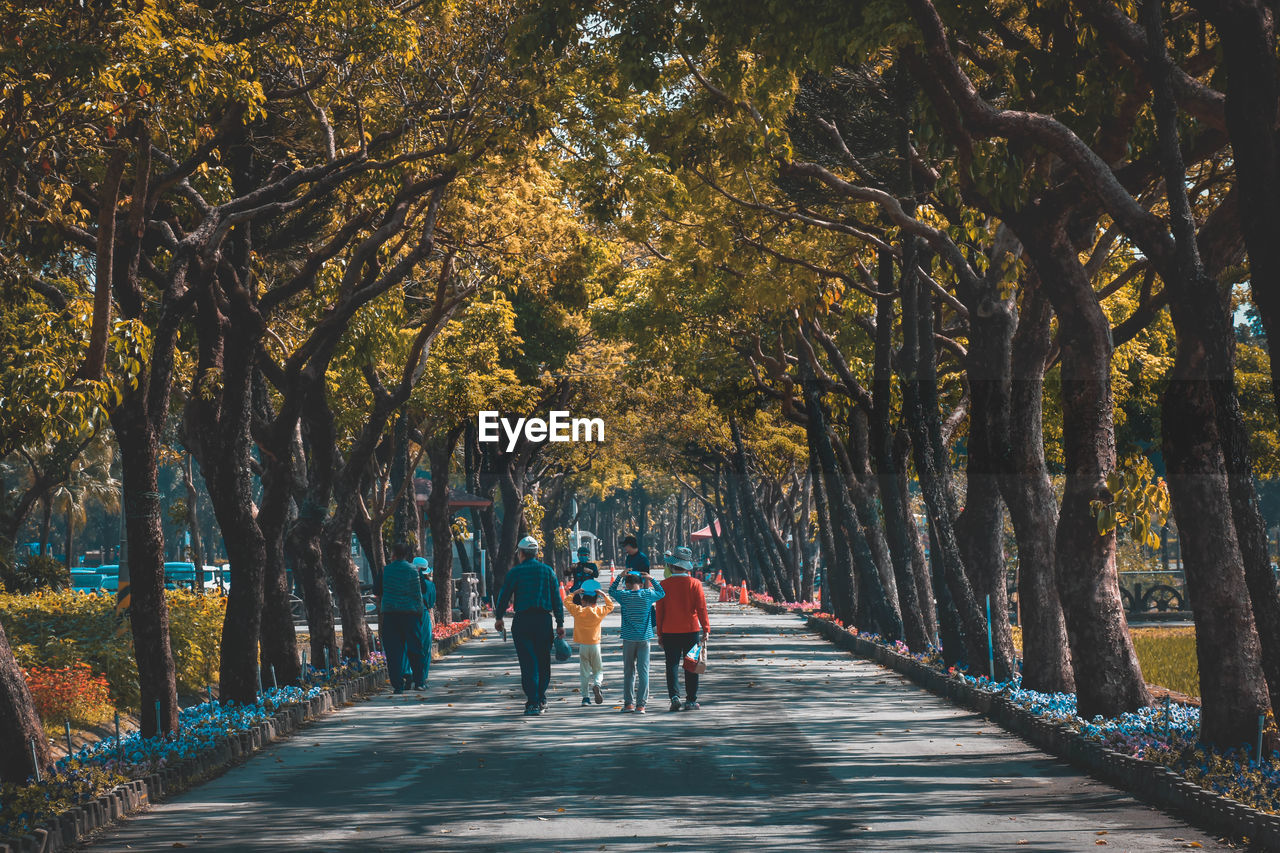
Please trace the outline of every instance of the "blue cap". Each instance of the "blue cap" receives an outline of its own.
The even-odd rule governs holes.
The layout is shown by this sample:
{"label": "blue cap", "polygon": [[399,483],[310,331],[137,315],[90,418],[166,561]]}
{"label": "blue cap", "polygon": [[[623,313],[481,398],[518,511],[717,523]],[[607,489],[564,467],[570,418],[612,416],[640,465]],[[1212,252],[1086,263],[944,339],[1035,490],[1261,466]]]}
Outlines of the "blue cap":
{"label": "blue cap", "polygon": [[599,593],[601,589],[601,585],[596,579],[589,579],[584,581],[580,588],[581,592],[588,595],[595,595]]}
{"label": "blue cap", "polygon": [[412,564],[414,567],[423,568],[429,568],[429,563],[425,557],[419,556],[413,559]]}

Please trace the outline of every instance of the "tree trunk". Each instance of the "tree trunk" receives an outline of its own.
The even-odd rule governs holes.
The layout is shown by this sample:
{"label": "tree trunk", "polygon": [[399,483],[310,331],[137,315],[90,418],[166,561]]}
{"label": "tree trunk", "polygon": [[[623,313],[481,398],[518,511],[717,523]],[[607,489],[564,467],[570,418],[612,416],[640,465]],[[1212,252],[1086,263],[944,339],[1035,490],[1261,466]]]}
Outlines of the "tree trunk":
{"label": "tree trunk", "polygon": [[[301,462],[302,452],[300,431],[295,427],[289,432],[291,439],[279,456],[268,451],[260,453],[263,462],[262,485],[262,506],[258,515],[258,524],[263,535],[266,557],[263,582],[264,594],[260,636],[260,665],[265,673],[274,671],[276,685],[294,685],[299,683],[301,674],[297,635],[293,622],[285,548],[286,529],[289,525],[296,480],[296,465]],[[274,416],[263,377],[258,372],[253,379],[255,430],[266,430]]]}
{"label": "tree trunk", "polygon": [[847,625],[852,625],[853,605],[851,597],[852,569],[843,553],[835,548],[835,525],[832,519],[828,499],[829,492],[824,481],[825,474],[822,468],[811,431],[813,426],[806,423],[806,433],[809,438],[809,461],[816,512],[818,516],[819,548],[824,569],[822,608]]}
{"label": "tree trunk", "polygon": [[[22,784],[34,775],[37,765],[45,773],[51,765],[49,741],[44,732],[25,678],[15,659],[2,625],[0,625],[0,782]],[[32,743],[35,750],[35,764],[32,759]]]}
{"label": "tree trunk", "polygon": [[1175,361],[1162,403],[1162,441],[1170,491],[1186,559],[1186,583],[1195,620],[1202,703],[1201,741],[1224,748],[1252,742],[1255,722],[1270,709],[1239,545],[1229,509],[1231,504],[1227,465],[1220,437],[1218,400],[1234,397],[1233,335],[1227,308],[1204,269],[1196,242],[1196,228],[1184,182],[1185,170],[1177,127],[1178,111],[1168,70],[1161,3],[1148,0],[1142,11],[1149,42],[1156,44],[1151,73],[1157,140],[1175,245],[1172,270],[1161,272],[1170,295],[1170,312],[1176,335]]}
{"label": "tree trunk", "polygon": [[416,501],[416,484],[412,482],[417,473],[413,469],[409,447],[410,441],[409,418],[403,411],[396,419],[391,445],[393,456],[389,481],[391,494],[396,496],[393,514],[393,541],[413,543],[416,552],[425,554],[424,543],[421,536],[419,513]]}
{"label": "tree trunk", "polygon": [[815,563],[810,552],[808,535],[810,526],[810,518],[812,503],[812,476],[806,471],[801,479],[802,494],[799,515],[793,526],[793,543],[800,569],[799,590],[799,601],[804,602],[812,602],[814,598]]}
{"label": "tree trunk", "polygon": [[[926,555],[920,531],[913,512],[908,474],[912,449],[907,429],[899,427],[894,431],[892,454],[893,467],[896,472],[896,491],[906,526],[907,542],[910,547],[911,571],[913,576],[925,630],[931,644],[938,645],[940,641],[939,615],[945,599],[947,616],[954,622],[958,617],[944,586],[939,595],[935,590],[929,561]],[[956,626],[955,637],[960,639],[961,633]],[[957,642],[954,646],[958,655],[961,647]]]}
{"label": "tree trunk", "polygon": [[[1016,657],[1009,620],[1007,584],[1003,547],[1004,519],[1000,485],[1005,468],[1004,453],[1008,445],[1011,383],[1011,344],[1015,326],[1012,297],[1003,298],[1000,281],[984,281],[985,290],[978,292],[962,289],[969,311],[969,345],[964,364],[970,392],[965,508],[954,525],[968,575],[978,601],[989,601],[990,629],[997,656],[1011,663]],[[1012,674],[1012,668],[998,672],[1000,681]]]}
{"label": "tree trunk", "polygon": [[[1280,96],[1280,72],[1276,60],[1276,26],[1274,5],[1260,0],[1192,0],[1192,4],[1212,22],[1218,34],[1225,80],[1224,116],[1229,135],[1239,197],[1239,220],[1249,258],[1249,277],[1252,300],[1262,320],[1268,341],[1280,341],[1280,133],[1273,122],[1258,119],[1274,113]],[[1274,404],[1280,413],[1280,358],[1272,358],[1270,364]]]}
{"label": "tree trunk", "polygon": [[1047,469],[1044,453],[1042,414],[1044,370],[1051,345],[1049,305],[1031,271],[1024,287],[1021,311],[1011,347],[1011,374],[1008,458],[1001,484],[1014,527],[1019,561],[1019,596],[1023,646],[1023,687],[1044,692],[1074,692],[1075,684],[1064,617],[1054,576],[1054,532],[1058,524],[1057,503]]}
{"label": "tree trunk", "polygon": [[196,594],[203,594],[205,581],[198,509],[198,493],[195,487],[191,453],[187,452],[184,459],[183,472],[183,478],[187,502],[187,522],[191,540],[191,559],[195,567]]}
{"label": "tree trunk", "polygon": [[342,654],[345,659],[362,660],[373,650],[366,618],[358,569],[352,555],[353,526],[358,494],[353,491],[339,491],[336,511],[325,524],[322,539],[322,549],[324,561],[337,602],[342,628]]}
{"label": "tree trunk", "polygon": [[1116,575],[1114,532],[1099,536],[1091,502],[1112,500],[1104,479],[1115,467],[1115,444],[1110,366],[1112,348],[1110,326],[1066,230],[1067,211],[1057,210],[1035,219],[1028,215],[1011,222],[1026,249],[1058,317],[1061,348],[1062,411],[1066,481],[1055,542],[1055,574],[1068,632],[1080,715],[1087,719],[1099,714],[1109,717],[1147,705],[1151,700],[1130,638]]}
{"label": "tree trunk", "polygon": [[[1227,3],[1222,0],[1194,0],[1193,5],[1213,23],[1220,41],[1225,75],[1225,116],[1236,174],[1240,226],[1248,253],[1251,294],[1269,341],[1280,340],[1280,173],[1280,136],[1273,122],[1259,121],[1258,115],[1269,115],[1280,97],[1280,71],[1277,67],[1274,8],[1259,0]],[[1273,707],[1280,707],[1280,599],[1267,551],[1265,525],[1261,521],[1248,452],[1248,438],[1237,408],[1227,396],[1234,398],[1233,387],[1220,385],[1218,411],[1229,473],[1232,507]],[[1274,402],[1280,412],[1280,358],[1272,357],[1270,365]]]}
{"label": "tree trunk", "polygon": [[51,527],[53,508],[53,502],[51,493],[47,492],[40,498],[41,516],[38,538],[39,553],[43,558],[51,555]]}
{"label": "tree trunk", "polygon": [[325,663],[325,653],[327,648],[332,664],[337,665],[340,650],[337,643],[333,599],[326,576],[322,542],[323,534],[324,509],[318,507],[308,499],[303,500],[298,516],[285,538],[286,550],[305,608],[310,639],[311,667],[322,668]]}
{"label": "tree trunk", "polygon": [[[904,410],[911,433],[917,475],[922,489],[936,547],[931,547],[931,556],[938,566],[958,613],[963,631],[966,662],[971,672],[993,675],[1000,681],[1009,676],[1011,662],[995,649],[996,673],[989,673],[986,643],[987,620],[968,578],[952,521],[952,501],[947,492],[946,473],[942,463],[945,458],[938,405],[936,363],[934,354],[931,294],[926,284],[909,271],[902,276],[904,346],[902,359],[905,370],[910,371],[903,381]],[[909,239],[906,254],[911,260],[903,265],[914,264],[916,256]],[[938,578],[935,572],[935,595],[938,591]]]}
{"label": "tree trunk", "polygon": [[[880,575],[847,489],[826,427],[826,419],[813,380],[805,381],[805,396],[810,432],[811,452],[816,452],[826,483],[830,511],[843,528],[852,552],[854,566],[850,567],[852,580],[855,565],[857,583],[866,602],[872,624],[885,640],[892,642],[902,638],[902,624],[897,612],[890,604],[880,580]],[[812,372],[806,361],[801,367],[807,372]]]}
{"label": "tree trunk", "polygon": [[430,441],[428,452],[432,484],[427,507],[427,514],[433,546],[433,576],[437,593],[436,617],[438,623],[447,623],[452,621],[454,595],[453,591],[452,568],[454,548],[449,505],[449,481],[452,456],[462,431],[462,427],[456,427]]}
{"label": "tree trunk", "polygon": [[74,558],[74,529],[73,506],[69,496],[67,508],[64,513],[64,554],[68,571],[75,565]]}
{"label": "tree trunk", "polygon": [[524,469],[512,459],[504,459],[500,464],[498,479],[498,486],[503,506],[503,514],[497,552],[492,567],[494,596],[500,588],[507,572],[514,564],[516,548],[519,539],[523,513],[523,497],[519,485],[524,479]]}
{"label": "tree trunk", "polygon": [[[909,507],[899,486],[899,472],[895,466],[890,418],[892,387],[892,344],[894,297],[886,296],[877,300],[873,372],[873,404],[869,434],[869,443],[878,481],[886,541],[897,589],[899,606],[903,621],[905,641],[913,651],[921,651],[929,645],[930,638],[913,569],[910,539],[912,530]],[[892,292],[893,259],[886,251],[880,257],[880,291]],[[926,600],[925,605],[931,607],[932,603]]]}
{"label": "tree trunk", "polygon": [[[121,455],[123,511],[125,515],[128,549],[126,569],[131,603],[131,623],[140,689],[140,727],[144,737],[154,737],[159,733],[172,731],[179,720],[175,668],[170,645],[169,618],[164,592],[164,545],[158,477],[158,463],[160,448],[158,424],[163,424],[168,402],[167,388],[159,393],[165,412],[149,410],[148,384],[144,383],[127,393],[111,417]],[[155,371],[149,381],[160,381]],[[158,354],[153,350],[153,364]]]}

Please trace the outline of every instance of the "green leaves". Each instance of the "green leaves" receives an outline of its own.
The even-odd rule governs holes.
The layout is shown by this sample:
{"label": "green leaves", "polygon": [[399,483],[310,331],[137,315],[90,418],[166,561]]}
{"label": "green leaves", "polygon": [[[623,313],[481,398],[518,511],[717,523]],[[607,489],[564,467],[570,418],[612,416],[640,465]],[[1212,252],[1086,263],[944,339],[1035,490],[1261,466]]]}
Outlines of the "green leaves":
{"label": "green leaves", "polygon": [[1094,500],[1090,504],[1094,514],[1099,535],[1104,536],[1113,532],[1128,532],[1135,542],[1154,549],[1160,545],[1159,530],[1167,523],[1171,509],[1168,487],[1163,478],[1156,477],[1150,460],[1145,457],[1136,457],[1110,473],[1106,479],[1106,486],[1112,497],[1110,501]]}

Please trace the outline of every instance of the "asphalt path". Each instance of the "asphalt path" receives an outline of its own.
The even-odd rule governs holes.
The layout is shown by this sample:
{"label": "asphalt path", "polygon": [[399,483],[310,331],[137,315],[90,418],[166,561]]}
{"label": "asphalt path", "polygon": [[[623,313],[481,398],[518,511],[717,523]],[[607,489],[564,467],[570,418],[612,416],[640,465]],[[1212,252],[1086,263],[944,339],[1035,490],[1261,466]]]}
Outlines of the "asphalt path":
{"label": "asphalt path", "polygon": [[581,708],[576,660],[555,666],[548,714],[526,719],[513,647],[491,631],[434,665],[427,694],[383,695],[341,710],[211,782],[122,823],[91,847],[96,851],[167,851],[178,847],[209,851],[587,851],[1038,850],[1043,851],[1224,849],[1212,838],[1068,767],[973,713],[956,708],[875,664],[858,660],[806,632],[798,619],[715,603],[709,670],[704,677],[701,711],[670,713],[656,643],[653,688],[648,715],[619,714],[620,645],[616,613],[605,625],[606,703]]}

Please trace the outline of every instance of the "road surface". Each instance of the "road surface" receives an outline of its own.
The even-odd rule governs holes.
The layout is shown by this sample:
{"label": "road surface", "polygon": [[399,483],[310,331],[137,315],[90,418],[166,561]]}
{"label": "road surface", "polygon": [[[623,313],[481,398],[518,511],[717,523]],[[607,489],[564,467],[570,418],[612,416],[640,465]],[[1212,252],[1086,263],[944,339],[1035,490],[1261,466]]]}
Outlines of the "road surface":
{"label": "road surface", "polygon": [[797,619],[719,603],[712,606],[713,636],[701,711],[670,713],[659,667],[647,716],[617,713],[621,665],[616,613],[606,624],[606,704],[581,708],[575,660],[556,666],[547,715],[524,718],[513,647],[492,633],[435,664],[426,696],[385,694],[338,712],[213,781],[121,824],[91,847],[96,851],[168,851],[178,847],[207,851],[595,851],[1032,850],[1044,851],[1222,849],[1213,838],[1077,772],[967,710],[960,710],[873,663],[860,661],[806,632]]}

